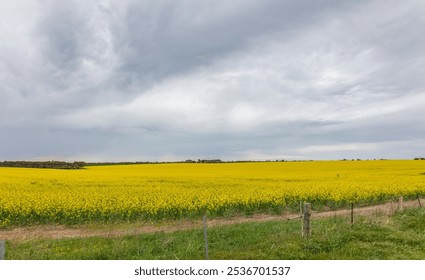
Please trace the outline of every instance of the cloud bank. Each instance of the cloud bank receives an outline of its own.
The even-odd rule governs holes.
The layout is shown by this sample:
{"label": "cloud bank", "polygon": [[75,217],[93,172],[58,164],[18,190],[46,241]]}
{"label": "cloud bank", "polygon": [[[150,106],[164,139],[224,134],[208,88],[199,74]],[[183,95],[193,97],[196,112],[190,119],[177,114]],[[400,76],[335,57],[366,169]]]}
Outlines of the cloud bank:
{"label": "cloud bank", "polygon": [[183,160],[187,158],[257,159],[411,158],[425,156],[425,130],[420,121],[425,118],[425,33],[425,5],[420,0],[396,1],[279,1],[275,0],[227,1],[60,1],[2,1],[0,17],[0,160],[22,159],[111,160]]}

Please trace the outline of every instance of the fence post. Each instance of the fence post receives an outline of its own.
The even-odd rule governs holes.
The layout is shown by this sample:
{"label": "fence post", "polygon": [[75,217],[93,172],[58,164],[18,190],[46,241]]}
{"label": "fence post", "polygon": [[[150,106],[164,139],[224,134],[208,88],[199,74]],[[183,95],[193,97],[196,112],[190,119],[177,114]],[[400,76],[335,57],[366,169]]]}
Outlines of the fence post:
{"label": "fence post", "polygon": [[351,203],[351,227],[354,223],[354,203]]}
{"label": "fence post", "polygon": [[403,196],[400,196],[398,202],[398,210],[401,211],[403,210]]}
{"label": "fence post", "polygon": [[205,245],[205,257],[207,261],[209,259],[208,252],[208,244],[207,227],[206,218],[206,214],[204,214],[203,217],[203,230]]}
{"label": "fence post", "polygon": [[303,213],[303,236],[307,237],[310,236],[311,230],[311,205],[312,204],[304,202]]}
{"label": "fence post", "polygon": [[301,201],[299,201],[299,210],[300,210],[299,214],[301,215],[298,217],[302,219],[300,219],[301,225],[301,235],[303,235],[303,218],[302,220],[303,216],[303,202]]}
{"label": "fence post", "polygon": [[5,258],[5,240],[0,240],[0,260],[4,260]]}
{"label": "fence post", "polygon": [[422,208],[421,201],[419,195],[418,193],[417,198],[419,205],[419,207]]}

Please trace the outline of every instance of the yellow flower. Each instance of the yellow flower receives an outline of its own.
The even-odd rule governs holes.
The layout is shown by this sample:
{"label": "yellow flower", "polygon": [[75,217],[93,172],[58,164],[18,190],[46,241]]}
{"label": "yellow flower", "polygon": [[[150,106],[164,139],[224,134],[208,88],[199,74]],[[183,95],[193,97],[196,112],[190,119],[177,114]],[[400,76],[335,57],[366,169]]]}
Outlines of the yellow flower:
{"label": "yellow flower", "polygon": [[288,205],[296,205],[301,201],[308,201],[325,205],[331,203],[345,203],[380,200],[398,196],[414,196],[425,193],[425,169],[420,161],[353,161],[277,162],[209,164],[152,164],[99,166],[90,166],[82,170],[29,169],[21,168],[0,168],[0,226],[56,222],[65,224],[70,223],[102,222],[144,219],[172,219],[190,216],[231,214],[231,213],[278,210]]}

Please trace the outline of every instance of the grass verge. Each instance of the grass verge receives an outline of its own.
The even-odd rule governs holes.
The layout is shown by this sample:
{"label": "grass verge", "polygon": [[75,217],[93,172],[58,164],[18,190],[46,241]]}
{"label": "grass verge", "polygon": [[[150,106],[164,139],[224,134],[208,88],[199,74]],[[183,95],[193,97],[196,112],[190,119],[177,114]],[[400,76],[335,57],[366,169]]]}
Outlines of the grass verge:
{"label": "grass verge", "polygon": [[[355,223],[352,227],[347,219],[335,217],[313,220],[312,226],[313,230],[311,238],[304,238],[300,236],[300,220],[284,221],[254,222],[233,225],[210,227],[208,231],[209,247],[209,259],[323,259],[327,260],[340,259],[394,259],[398,260],[407,259],[425,259],[425,210],[421,208],[407,210],[391,215],[376,214],[356,219]],[[163,232],[119,237],[99,237],[56,239],[43,239],[11,240],[6,242],[6,259],[87,259],[91,260],[104,259],[168,259],[204,259],[204,249],[203,230],[200,228],[167,233]]]}

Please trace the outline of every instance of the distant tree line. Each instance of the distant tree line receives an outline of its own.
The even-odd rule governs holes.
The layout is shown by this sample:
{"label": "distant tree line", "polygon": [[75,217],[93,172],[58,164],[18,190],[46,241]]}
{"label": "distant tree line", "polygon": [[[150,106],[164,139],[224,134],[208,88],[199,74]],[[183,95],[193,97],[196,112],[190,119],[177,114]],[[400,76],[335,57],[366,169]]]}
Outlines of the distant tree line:
{"label": "distant tree line", "polygon": [[87,161],[86,166],[99,166],[118,165],[127,165],[144,164],[153,164],[172,163],[180,163],[178,162],[160,162],[156,161],[152,162],[148,161],[137,161],[133,162],[88,162]]}
{"label": "distant tree line", "polygon": [[201,163],[221,163],[223,162],[219,159],[209,159],[211,160],[207,159],[198,159],[198,161],[196,162]]}
{"label": "distant tree line", "polygon": [[197,161],[189,159],[184,162],[186,163],[223,163],[223,161],[219,159],[198,159]]}
{"label": "distant tree line", "polygon": [[425,160],[425,158],[419,157],[418,158],[414,158],[414,160]]}
{"label": "distant tree line", "polygon": [[13,167],[34,168],[43,168],[64,169],[79,169],[83,168],[86,164],[85,162],[79,161],[70,162],[56,161],[3,161],[5,162],[0,162],[0,167]]}

